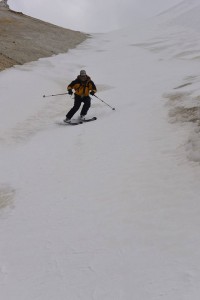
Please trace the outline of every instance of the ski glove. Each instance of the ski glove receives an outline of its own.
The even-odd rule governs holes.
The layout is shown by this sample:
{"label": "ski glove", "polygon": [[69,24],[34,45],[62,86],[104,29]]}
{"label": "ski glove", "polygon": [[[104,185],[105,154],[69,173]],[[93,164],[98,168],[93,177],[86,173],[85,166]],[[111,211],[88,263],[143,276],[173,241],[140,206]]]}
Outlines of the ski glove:
{"label": "ski glove", "polygon": [[93,90],[92,92],[91,90],[90,95],[94,96],[95,92]]}
{"label": "ski glove", "polygon": [[68,92],[69,95],[73,95],[73,93],[72,89],[69,89]]}

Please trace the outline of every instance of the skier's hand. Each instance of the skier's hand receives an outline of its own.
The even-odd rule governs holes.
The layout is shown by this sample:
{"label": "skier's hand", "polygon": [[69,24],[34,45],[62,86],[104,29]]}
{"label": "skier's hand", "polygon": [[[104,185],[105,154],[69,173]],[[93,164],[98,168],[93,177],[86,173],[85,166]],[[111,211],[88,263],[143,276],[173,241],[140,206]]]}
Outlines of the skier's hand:
{"label": "skier's hand", "polygon": [[95,92],[93,90],[92,92],[91,90],[90,95],[94,96]]}
{"label": "skier's hand", "polygon": [[72,89],[69,89],[68,92],[69,95],[73,95],[73,93]]}

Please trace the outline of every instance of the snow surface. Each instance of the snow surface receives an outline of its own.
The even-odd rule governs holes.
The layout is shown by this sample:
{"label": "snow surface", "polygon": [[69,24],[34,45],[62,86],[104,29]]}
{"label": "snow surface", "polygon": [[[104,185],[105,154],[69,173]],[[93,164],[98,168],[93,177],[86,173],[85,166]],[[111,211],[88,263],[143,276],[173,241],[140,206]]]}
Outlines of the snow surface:
{"label": "snow surface", "polygon": [[[194,1],[183,1],[188,6],[176,21],[177,6],[173,15],[172,10],[139,28],[130,28],[107,34],[98,34],[68,53],[13,68],[0,73],[1,106],[0,115],[0,155],[0,298],[4,300],[95,300],[181,300],[200,300],[200,240],[198,231],[200,226],[200,188],[199,184],[200,168],[200,105],[200,40],[196,24],[200,25],[195,12],[199,5],[193,10]],[[62,126],[58,125],[72,105],[73,99],[68,96],[43,98],[42,96],[65,92],[67,84],[77,75],[80,69],[86,69],[98,87],[97,95],[117,109],[114,111],[94,97],[88,116],[97,116],[97,121],[77,126]],[[190,15],[192,26],[184,25],[184,17]]]}

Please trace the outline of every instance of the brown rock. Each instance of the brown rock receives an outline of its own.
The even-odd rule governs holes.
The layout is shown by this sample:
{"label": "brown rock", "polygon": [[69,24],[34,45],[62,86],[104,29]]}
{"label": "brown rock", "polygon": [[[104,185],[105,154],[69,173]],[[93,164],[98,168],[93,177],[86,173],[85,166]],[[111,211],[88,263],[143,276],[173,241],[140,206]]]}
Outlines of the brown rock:
{"label": "brown rock", "polygon": [[10,10],[4,2],[0,2],[0,71],[17,64],[19,65],[45,57],[49,57],[56,54],[65,53],[71,48],[75,47],[89,37],[89,35],[81,32],[63,28],[28,16],[21,13]]}

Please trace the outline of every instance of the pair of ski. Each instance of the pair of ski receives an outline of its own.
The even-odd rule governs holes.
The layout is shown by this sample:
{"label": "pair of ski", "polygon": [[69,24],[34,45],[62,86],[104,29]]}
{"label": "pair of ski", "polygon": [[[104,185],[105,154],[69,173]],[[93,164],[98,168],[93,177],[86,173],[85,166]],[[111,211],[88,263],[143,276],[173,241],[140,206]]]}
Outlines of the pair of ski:
{"label": "pair of ski", "polygon": [[73,122],[73,120],[69,123],[65,123],[64,120],[62,124],[65,125],[77,125],[93,121],[97,120],[97,117],[91,117],[93,118],[82,120],[74,120]]}

